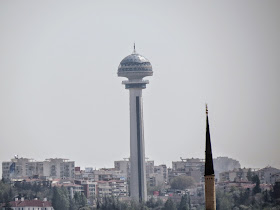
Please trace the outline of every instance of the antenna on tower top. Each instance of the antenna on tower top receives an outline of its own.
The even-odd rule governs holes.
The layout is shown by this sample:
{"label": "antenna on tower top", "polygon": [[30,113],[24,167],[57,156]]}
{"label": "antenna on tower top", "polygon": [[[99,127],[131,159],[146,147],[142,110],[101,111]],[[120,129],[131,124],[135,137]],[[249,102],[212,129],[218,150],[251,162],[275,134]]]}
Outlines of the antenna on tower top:
{"label": "antenna on tower top", "polygon": [[206,115],[208,115],[208,106],[206,102]]}

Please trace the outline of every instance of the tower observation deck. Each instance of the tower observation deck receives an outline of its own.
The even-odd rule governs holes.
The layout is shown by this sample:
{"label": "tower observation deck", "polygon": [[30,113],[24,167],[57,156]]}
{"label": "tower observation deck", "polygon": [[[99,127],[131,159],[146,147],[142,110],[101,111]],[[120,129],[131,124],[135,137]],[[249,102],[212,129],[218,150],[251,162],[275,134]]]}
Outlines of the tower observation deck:
{"label": "tower observation deck", "polygon": [[137,201],[147,201],[147,195],[145,158],[144,134],[143,117],[142,90],[146,88],[146,84],[150,82],[147,80],[143,80],[144,77],[153,75],[152,66],[148,59],[141,55],[136,53],[134,45],[134,52],[123,59],[120,63],[118,70],[118,76],[127,78],[129,79],[122,82],[129,91],[130,118],[130,159],[131,165],[130,188],[130,194],[132,198]]}

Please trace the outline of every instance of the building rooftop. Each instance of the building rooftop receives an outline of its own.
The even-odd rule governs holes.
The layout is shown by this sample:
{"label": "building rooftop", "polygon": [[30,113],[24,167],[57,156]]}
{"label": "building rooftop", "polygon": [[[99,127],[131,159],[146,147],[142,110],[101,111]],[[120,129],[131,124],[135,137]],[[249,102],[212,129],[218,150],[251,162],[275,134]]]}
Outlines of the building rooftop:
{"label": "building rooftop", "polygon": [[19,201],[14,201],[10,202],[12,208],[13,207],[52,207],[52,205],[49,201],[33,200],[23,200],[25,201],[17,200]]}

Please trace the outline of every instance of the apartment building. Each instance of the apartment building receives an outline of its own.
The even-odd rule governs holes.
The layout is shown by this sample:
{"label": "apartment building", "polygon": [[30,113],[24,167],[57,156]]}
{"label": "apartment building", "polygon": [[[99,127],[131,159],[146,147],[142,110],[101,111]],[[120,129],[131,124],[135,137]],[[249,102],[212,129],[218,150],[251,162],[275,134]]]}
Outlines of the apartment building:
{"label": "apartment building", "polygon": [[236,169],[220,173],[219,175],[220,179],[219,178],[220,182],[228,182],[226,181],[235,182],[248,181],[247,175],[249,170],[248,168],[238,168],[240,169]]}
{"label": "apartment building", "polygon": [[5,179],[19,179],[31,177],[44,177],[56,179],[57,178],[63,179],[68,178],[74,178],[75,162],[67,159],[57,158],[46,159],[45,161],[36,161],[33,159],[25,158],[21,158],[15,157],[10,161],[6,161],[2,162],[2,177]]}
{"label": "apartment building", "polygon": [[276,177],[272,175],[279,173],[280,173],[280,170],[276,168],[269,166],[266,167],[254,172],[257,176],[258,174],[259,180],[260,178],[260,183],[265,184],[273,184],[271,183],[275,182],[274,177]]}
{"label": "apartment building", "polygon": [[219,174],[222,172],[230,171],[236,169],[241,168],[239,161],[233,159],[228,157],[216,157],[218,158],[214,158],[213,161],[215,174],[215,178],[219,180]]}
{"label": "apartment building", "polygon": [[204,160],[197,158],[189,158],[185,159],[181,158],[181,161],[173,161],[172,164],[172,169],[169,173],[169,180],[177,176],[184,175],[193,177],[197,183],[201,183],[203,181],[204,177]]}
{"label": "apartment building", "polygon": [[128,195],[128,185],[126,181],[124,180],[111,180],[109,181],[100,181],[96,182],[98,183],[97,187],[98,197],[102,198],[103,197],[109,196],[122,197],[127,197]]}
{"label": "apartment building", "polygon": [[153,187],[154,186],[160,186],[168,183],[168,170],[166,166],[166,165],[162,164],[164,165],[154,166],[154,172],[149,174],[149,179],[146,179],[150,182],[148,182],[149,186]]}
{"label": "apartment building", "polygon": [[75,184],[78,184],[82,186],[83,187],[83,191],[84,195],[88,198],[95,198],[97,195],[97,191],[98,183],[94,181],[86,180],[75,180]]}

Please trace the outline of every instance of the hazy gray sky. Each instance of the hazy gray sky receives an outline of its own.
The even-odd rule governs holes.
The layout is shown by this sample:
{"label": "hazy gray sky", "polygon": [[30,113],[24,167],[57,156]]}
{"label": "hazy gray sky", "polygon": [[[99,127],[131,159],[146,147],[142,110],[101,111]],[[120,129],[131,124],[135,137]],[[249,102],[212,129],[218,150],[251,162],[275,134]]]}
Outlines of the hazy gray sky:
{"label": "hazy gray sky", "polygon": [[280,110],[280,1],[86,1],[6,1],[2,0],[0,7],[0,162],[9,160],[15,155],[42,160],[46,158],[64,157],[76,161],[76,165],[97,167],[113,167],[113,161],[129,156],[129,96],[121,82],[124,78],[117,78],[117,68],[123,58],[132,52],[135,40],[137,52],[148,58],[153,66],[154,76],[147,78],[151,82],[143,92],[144,102],[144,111],[146,155],[157,164],[165,163],[171,166],[171,161],[186,158],[196,157],[203,158],[205,146],[205,103],[208,102],[213,155],[231,157],[240,161],[242,167],[264,167],[268,165],[280,168]]}

